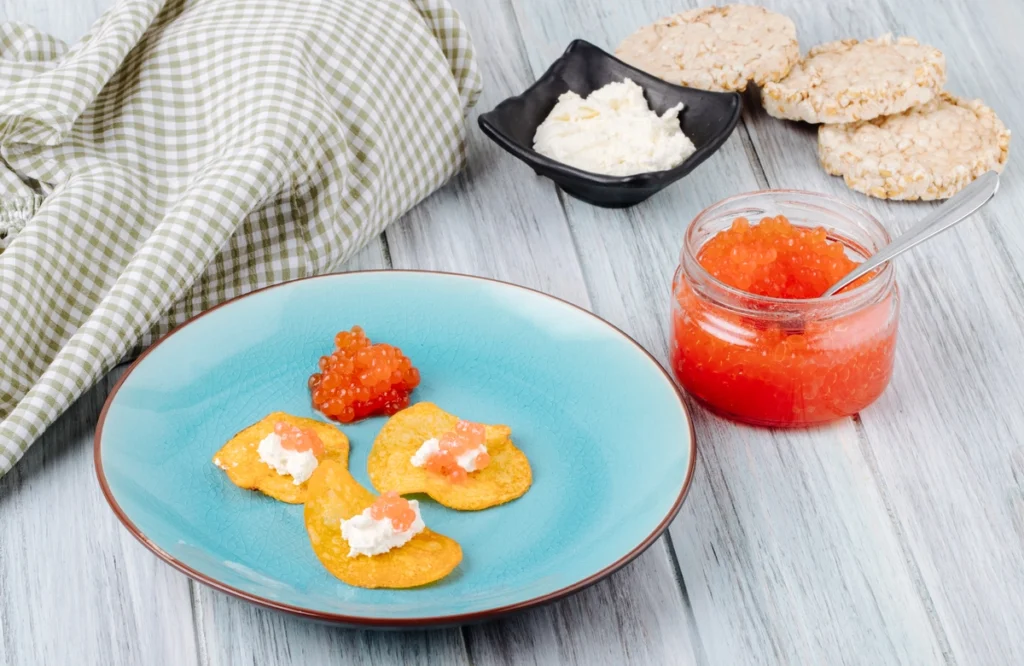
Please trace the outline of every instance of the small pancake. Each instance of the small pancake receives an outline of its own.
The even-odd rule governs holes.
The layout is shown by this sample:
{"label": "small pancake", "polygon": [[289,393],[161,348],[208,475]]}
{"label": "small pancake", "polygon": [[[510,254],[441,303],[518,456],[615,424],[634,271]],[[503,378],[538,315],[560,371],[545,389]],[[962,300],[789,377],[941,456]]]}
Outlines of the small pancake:
{"label": "small pancake", "polygon": [[485,442],[491,461],[484,469],[469,473],[466,480],[458,483],[451,482],[445,477],[412,465],[411,458],[428,438],[437,438],[454,428],[459,419],[431,403],[423,402],[414,405],[392,416],[378,434],[368,458],[368,473],[373,484],[381,492],[393,490],[400,494],[425,493],[442,505],[457,510],[479,510],[506,503],[523,495],[532,484],[532,473],[527,457],[512,443],[510,427],[503,425],[485,426]]}
{"label": "small pancake", "polygon": [[213,459],[214,464],[225,472],[231,482],[243,489],[258,490],[271,497],[287,503],[298,504],[305,503],[309,481],[296,485],[292,477],[280,474],[260,459],[258,451],[259,444],[265,437],[273,432],[275,424],[280,421],[305,429],[310,428],[318,435],[324,446],[324,455],[318,459],[318,466],[327,461],[337,461],[347,469],[349,453],[349,442],[346,436],[333,425],[312,419],[293,416],[283,412],[274,412],[255,424],[239,432],[216,453]]}
{"label": "small pancake", "polygon": [[438,581],[451,573],[462,560],[462,550],[457,542],[426,528],[402,546],[381,554],[372,556],[360,555],[349,557],[350,548],[341,531],[341,522],[359,514],[374,503],[377,497],[360,485],[339,461],[326,461],[320,464],[309,481],[309,493],[304,510],[305,524],[312,548],[321,562],[330,573],[349,585],[366,588],[404,588],[417,587]]}
{"label": "small pancake", "polygon": [[837,125],[822,125],[819,129],[818,153],[821,164],[831,175],[842,175],[848,187],[877,198],[907,200],[928,200],[949,198],[976,178],[989,170],[1002,171],[1008,159],[1010,132],[991,109],[977,100],[968,100],[943,92],[933,101],[898,114],[856,123]]}

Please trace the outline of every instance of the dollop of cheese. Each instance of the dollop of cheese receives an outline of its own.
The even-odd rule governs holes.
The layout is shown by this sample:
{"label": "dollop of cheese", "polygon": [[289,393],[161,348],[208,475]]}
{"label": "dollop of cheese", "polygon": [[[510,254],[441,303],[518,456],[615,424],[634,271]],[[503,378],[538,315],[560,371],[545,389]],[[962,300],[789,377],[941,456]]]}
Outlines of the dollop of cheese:
{"label": "dollop of cheese", "polygon": [[311,450],[297,451],[283,448],[281,437],[275,433],[271,433],[259,442],[257,450],[261,461],[273,468],[279,474],[292,476],[295,485],[300,485],[308,480],[317,467],[318,462]]}
{"label": "dollop of cheese", "polygon": [[[427,439],[410,459],[410,463],[416,467],[424,467],[427,463],[430,457],[439,452],[439,440],[436,438]],[[467,472],[473,472],[478,470],[477,459],[480,454],[488,453],[486,445],[482,444],[479,446],[468,450],[459,455],[455,458],[458,465]]]}
{"label": "dollop of cheese", "polygon": [[415,514],[415,519],[407,531],[396,531],[390,518],[374,519],[369,508],[347,520],[341,520],[341,534],[350,547],[349,558],[361,555],[373,556],[385,553],[406,543],[425,529],[417,500],[410,500],[409,505]]}
{"label": "dollop of cheese", "polygon": [[648,106],[641,87],[628,78],[620,82],[613,82],[593,92],[585,99],[571,91],[562,94],[555,106],[535,132],[534,149],[541,154],[578,169],[600,174],[622,176],[670,169],[680,164],[695,151],[694,143],[682,132],[678,116],[683,107],[682,102],[668,110],[660,117]]}

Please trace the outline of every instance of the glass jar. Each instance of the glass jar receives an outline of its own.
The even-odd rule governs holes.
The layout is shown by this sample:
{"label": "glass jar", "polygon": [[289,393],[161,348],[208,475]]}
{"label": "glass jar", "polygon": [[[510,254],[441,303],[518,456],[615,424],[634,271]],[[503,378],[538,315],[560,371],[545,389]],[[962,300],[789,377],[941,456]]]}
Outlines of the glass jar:
{"label": "glass jar", "polygon": [[822,423],[857,413],[880,397],[891,378],[899,314],[899,299],[892,262],[879,269],[870,280],[826,298],[784,299],[755,295],[729,286],[713,277],[697,260],[701,249],[712,237],[730,226],[736,217],[745,217],[753,223],[765,216],[784,215],[795,226],[825,228],[829,240],[842,242],[849,257],[859,262],[890,242],[889,234],[871,214],[826,195],[794,190],[770,190],[734,196],[704,210],[689,224],[674,280],[671,314],[671,363],[676,378],[691,395],[716,413],[736,421],[765,426],[798,427]]}

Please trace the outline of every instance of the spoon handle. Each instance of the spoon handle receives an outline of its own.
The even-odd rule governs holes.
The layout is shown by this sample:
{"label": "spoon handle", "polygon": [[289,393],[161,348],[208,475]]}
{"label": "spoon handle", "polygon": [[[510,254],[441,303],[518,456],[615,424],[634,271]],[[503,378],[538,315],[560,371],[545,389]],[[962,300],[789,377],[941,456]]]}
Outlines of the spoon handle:
{"label": "spoon handle", "polygon": [[988,171],[980,176],[943,204],[935,209],[918,223],[880,251],[870,257],[828,289],[822,296],[830,296],[849,284],[900,254],[950,228],[976,211],[993,197],[999,186],[999,174],[994,171]]}

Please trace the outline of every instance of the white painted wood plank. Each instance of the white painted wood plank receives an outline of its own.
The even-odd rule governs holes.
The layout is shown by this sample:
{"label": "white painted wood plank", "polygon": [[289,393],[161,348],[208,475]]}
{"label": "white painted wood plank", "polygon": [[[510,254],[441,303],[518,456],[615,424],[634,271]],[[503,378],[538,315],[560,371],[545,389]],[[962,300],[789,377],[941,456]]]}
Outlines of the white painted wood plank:
{"label": "white painted wood plank", "polygon": [[[899,260],[897,272],[904,301],[896,368],[892,386],[878,403],[862,413],[862,447],[888,511],[893,515],[899,540],[938,633],[948,663],[1019,663],[1024,660],[1024,574],[1019,564],[1024,553],[1024,483],[1021,442],[1024,423],[1019,407],[1024,384],[1018,369],[1024,362],[1024,290],[1020,281],[1024,262],[1024,235],[1016,222],[1024,212],[1024,191],[1013,175],[1020,171],[1011,158],[999,195],[978,217]],[[1024,53],[1014,28],[1024,20],[1023,7],[1012,2],[944,3],[941,11],[928,11],[923,3],[878,2],[878,11],[864,13],[861,1],[829,4],[793,1],[784,3],[820,29],[812,34],[819,41],[846,36],[869,37],[888,31],[914,36],[945,51],[951,92],[984,99],[1011,128],[1021,126],[1020,94],[1016,79]],[[906,228],[934,205],[877,201],[846,190],[841,181],[823,174],[817,164],[813,130],[792,131],[792,126],[755,114],[752,135],[773,186],[796,186],[828,191],[874,212],[894,231]]]}
{"label": "white painted wood plank", "polygon": [[[913,572],[906,564],[899,541],[851,421],[808,432],[777,433],[734,426],[695,408],[700,449],[699,472],[689,499],[671,533],[708,664],[795,663],[933,664],[942,661],[942,644],[931,625],[926,604],[917,593]],[[726,196],[759,188],[763,178],[747,161],[742,127],[720,152],[683,182],[631,211],[603,211],[563,197],[596,311],[629,331],[664,361],[671,280],[686,223],[702,208]],[[542,72],[573,38],[581,35],[610,50],[635,27],[685,7],[676,2],[609,3],[581,0],[554,5],[536,0],[514,0],[527,43],[539,45],[530,58],[535,73]]]}
{"label": "white painted wood plank", "polygon": [[[863,439],[850,424],[808,433],[768,436],[698,413],[701,466],[685,510],[671,530],[701,636],[694,645],[663,570],[671,567],[663,541],[623,573],[567,602],[511,620],[468,630],[470,655],[480,663],[547,663],[556,658],[579,663],[1014,663],[1022,661],[1020,566],[1024,537],[1024,450],[1020,446],[1020,364],[1024,236],[1016,223],[1024,213],[1024,200],[1012,160],[1001,192],[983,216],[985,227],[964,227],[916,251],[899,270],[906,302],[896,379],[883,400],[863,414]],[[139,663],[154,655],[195,663],[186,580],[159,563],[117,525],[94,485],[89,441],[102,396],[80,401],[0,486],[0,663]],[[697,208],[757,184],[737,137],[683,184],[625,215],[565,202],[582,263],[567,248],[562,213],[546,182],[475,135],[471,171],[391,230],[397,265],[459,270],[512,279],[587,304],[631,332],[664,360],[667,284],[683,228]],[[951,90],[984,97],[1012,128],[1021,126],[1020,98],[1012,76],[1024,61],[1014,28],[1024,17],[1014,0],[956,4],[949,14],[930,12],[923,4],[782,1],[766,3],[795,17],[804,43],[902,28],[950,54]],[[279,663],[347,655],[354,661],[461,663],[459,632],[394,635],[336,631],[266,612],[197,586],[202,663]],[[552,11],[516,0],[515,11],[528,36],[531,71],[509,54],[521,49],[496,27],[470,16],[481,55],[504,54],[509,67],[490,66],[482,110],[531,79],[576,36],[610,47],[635,26],[681,7],[652,2],[569,8],[551,24]],[[752,113],[747,116],[753,143],[773,185],[827,190],[868,207],[902,229],[923,206],[874,203],[821,174],[814,157],[813,133]],[[0,2],[0,20],[21,19],[71,41],[98,16],[102,3]],[[351,266],[381,266],[382,248],[370,247]],[[83,562],[79,570],[60,565],[71,556]],[[590,300],[578,279],[581,270],[591,290]],[[486,5],[500,17],[505,5]]]}
{"label": "white painted wood plank", "polygon": [[528,167],[511,159],[498,146],[484,137],[477,125],[476,116],[533,81],[522,53],[521,38],[512,12],[499,0],[481,3],[468,0],[452,2],[470,26],[484,80],[484,91],[466,126],[469,133],[469,166],[442,189],[385,231],[394,267],[453,271],[507,280],[533,287],[586,307],[588,299],[571,238],[560,206],[549,181],[536,177]]}
{"label": "white painted wood plank", "polygon": [[[428,268],[490,276],[537,288],[586,307],[589,301],[574,248],[559,201],[550,182],[536,177],[530,169],[510,157],[484,137],[476,126],[476,114],[489,109],[509,94],[517,93],[533,80],[511,8],[502,1],[457,0],[453,4],[461,11],[475,38],[484,78],[485,91],[470,123],[470,162],[468,170],[386,232],[395,268]],[[572,664],[694,664],[683,600],[675,580],[673,561],[661,540],[629,568],[569,600],[508,619],[464,630],[474,664],[514,663],[546,664],[556,660]]]}
{"label": "white painted wood plank", "polygon": [[[1018,223],[1024,213],[1024,189],[1020,185],[1018,160],[1014,155],[1005,173],[1000,193],[979,216],[901,259],[897,269],[904,302],[896,369],[892,387],[880,403],[862,414],[866,453],[889,511],[894,515],[904,549],[943,633],[950,663],[1024,663],[1024,534],[1023,417],[1020,407],[1024,384],[1019,368],[1024,364],[1024,285],[1024,236]],[[1024,22],[1024,7],[1017,3],[944,2],[941,11],[923,11],[923,4],[883,1],[874,24],[857,24],[862,37],[885,30],[912,35],[945,51],[949,73],[948,89],[957,94],[984,99],[1012,129],[1024,125],[1018,78],[1024,52],[1015,28]],[[896,230],[904,229],[933,205],[882,203],[844,190],[840,180],[821,175],[812,156],[813,142],[808,136],[805,150],[787,155],[771,149],[779,161],[767,160],[770,180],[831,188],[845,199],[867,207]],[[782,144],[784,128],[767,121],[756,132],[774,144]],[[858,16],[861,3],[850,2],[838,13]],[[824,12],[808,2],[800,8],[820,15]]]}
{"label": "white painted wood plank", "polygon": [[114,0],[83,0],[40,2],[36,0],[0,0],[0,21],[14,21],[31,25],[70,44],[83,35],[93,23],[103,12],[114,4]]}
{"label": "white painted wood plank", "polygon": [[[196,664],[196,648],[187,580],[156,560],[121,527],[100,493],[93,469],[92,434],[103,400],[119,374],[115,372],[86,394],[37,442],[14,470],[0,480],[0,618],[0,664],[138,664],[160,654],[171,664]],[[70,42],[85,32],[106,7],[106,0],[88,0],[72,3],[41,3],[30,0],[6,0],[0,4],[0,19],[25,22]]]}
{"label": "white painted wood plank", "polygon": [[352,665],[399,664],[430,666],[469,665],[459,629],[434,631],[402,632],[347,630],[316,623],[259,608],[211,590],[204,589],[197,597],[196,618],[204,639],[203,666],[322,664]]}
{"label": "white painted wood plank", "polygon": [[187,579],[157,560],[122,527],[101,495],[93,468],[92,435],[101,405],[119,373],[115,373],[86,394],[46,432],[12,471],[0,481],[0,664],[14,666],[29,664],[103,664],[128,666],[145,662],[156,654],[173,664],[196,664],[196,647]]}
{"label": "white painted wood plank", "polygon": [[625,664],[679,666],[705,663],[692,639],[692,625],[679,607],[680,595],[675,583],[665,540],[661,538],[641,557],[608,579],[561,602],[514,617],[464,630],[473,664],[532,664],[546,666],[553,663],[589,666],[620,666]]}

